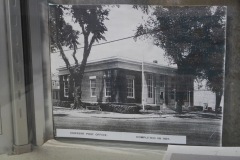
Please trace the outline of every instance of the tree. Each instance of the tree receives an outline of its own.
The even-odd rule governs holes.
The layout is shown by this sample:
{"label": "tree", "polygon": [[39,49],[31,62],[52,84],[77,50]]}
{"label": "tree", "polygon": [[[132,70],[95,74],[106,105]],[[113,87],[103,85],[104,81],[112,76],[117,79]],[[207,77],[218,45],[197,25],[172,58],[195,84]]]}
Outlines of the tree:
{"label": "tree", "polygon": [[[170,63],[177,65],[179,77],[177,83],[178,90],[177,97],[177,108],[178,112],[182,111],[181,107],[183,103],[183,94],[181,93],[184,89],[181,83],[185,81],[184,76],[179,75],[191,75],[198,79],[207,79],[207,85],[216,95],[216,100],[217,100],[215,108],[219,107],[222,95],[223,82],[224,46],[225,42],[224,35],[225,27],[224,23],[225,13],[225,8],[223,7],[197,6],[199,7],[164,7],[159,6],[152,8],[153,11],[147,22],[137,27],[136,38],[143,34],[145,38],[153,38],[153,44],[165,50],[165,55],[169,60]],[[145,6],[134,6],[134,8],[141,8],[143,12],[148,13],[150,9]]]}
{"label": "tree", "polygon": [[[50,30],[51,50],[59,50],[61,56],[64,61],[67,68],[70,74],[69,78],[70,94],[72,89],[74,92],[74,108],[82,108],[81,95],[82,94],[81,87],[82,81],[87,61],[92,48],[92,46],[95,42],[99,42],[101,40],[105,40],[104,33],[108,30],[103,21],[108,20],[109,10],[100,5],[94,5],[86,6],[88,5],[80,6],[72,6],[68,8],[61,5],[54,5],[50,7]],[[64,10],[69,10],[72,16],[74,23],[78,23],[80,27],[80,31],[75,31],[72,26],[65,21],[64,16]],[[76,57],[77,51],[77,47],[79,44],[78,40],[82,36],[84,45],[83,50],[83,57],[80,64]],[[72,56],[74,60],[75,64],[71,65],[65,53],[63,48],[69,48],[74,50]]]}

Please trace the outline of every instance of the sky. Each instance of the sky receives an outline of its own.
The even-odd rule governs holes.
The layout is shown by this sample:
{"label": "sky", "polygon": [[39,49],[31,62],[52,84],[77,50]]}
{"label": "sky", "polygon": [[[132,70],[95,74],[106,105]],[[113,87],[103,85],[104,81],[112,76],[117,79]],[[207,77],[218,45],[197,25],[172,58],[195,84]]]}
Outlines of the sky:
{"label": "sky", "polygon": [[[126,58],[140,61],[143,59],[147,62],[152,62],[153,60],[157,60],[159,64],[169,66],[168,60],[164,56],[164,51],[160,48],[153,45],[152,39],[139,39],[136,41],[131,38],[124,40],[120,41],[102,45],[98,46],[93,46],[89,57],[88,61],[106,58],[116,56],[122,57]],[[138,10],[132,8],[132,5],[120,5],[120,7],[113,7],[109,13],[108,20],[105,21],[105,24],[108,29],[105,35],[104,35],[107,41],[100,41],[99,43],[110,41],[127,37],[132,36],[135,34],[137,26],[145,22],[143,21],[147,19],[147,15],[143,14],[142,11]],[[65,66],[65,65],[58,52],[53,54],[51,54],[51,65],[52,73],[57,73],[56,69],[60,66]],[[80,30],[79,24],[74,24],[70,15],[66,15],[65,20],[72,25],[75,30]],[[74,62],[72,56],[72,50],[65,53],[69,58],[70,62],[73,64]],[[82,54],[83,50],[79,49],[77,52],[77,56],[80,62],[82,58]],[[82,40],[80,40],[80,47],[84,46]],[[97,42],[94,43],[97,44]],[[174,66],[175,65],[169,65]]]}

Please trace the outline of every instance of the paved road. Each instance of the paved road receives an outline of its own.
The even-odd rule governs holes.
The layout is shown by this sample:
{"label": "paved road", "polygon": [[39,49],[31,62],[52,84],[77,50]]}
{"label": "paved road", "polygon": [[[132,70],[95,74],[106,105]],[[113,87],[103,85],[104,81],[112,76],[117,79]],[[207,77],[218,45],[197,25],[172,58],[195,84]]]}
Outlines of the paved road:
{"label": "paved road", "polygon": [[188,118],[182,118],[170,116],[165,118],[161,117],[135,118],[125,118],[127,119],[119,118],[112,118],[89,116],[89,115],[84,117],[74,116],[70,114],[56,114],[54,117],[55,128],[68,129],[96,130],[101,131],[114,131],[125,132],[148,133],[154,134],[177,135],[183,135],[187,136],[187,145],[207,145],[212,146],[219,145],[221,134],[220,129],[221,131],[221,120],[217,119],[205,118],[207,119],[201,118],[194,118],[196,119]]}

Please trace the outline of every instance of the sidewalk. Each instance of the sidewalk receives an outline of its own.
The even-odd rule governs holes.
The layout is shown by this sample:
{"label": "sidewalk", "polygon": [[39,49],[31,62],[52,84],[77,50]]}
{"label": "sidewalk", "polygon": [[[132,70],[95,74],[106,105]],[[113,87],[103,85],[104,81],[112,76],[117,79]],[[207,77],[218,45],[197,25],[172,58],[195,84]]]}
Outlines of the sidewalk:
{"label": "sidewalk", "polygon": [[182,114],[178,114],[178,113],[168,108],[164,108],[163,110],[140,110],[140,114],[125,114],[113,112],[109,112],[96,110],[73,110],[69,108],[57,107],[55,107],[53,112],[55,116],[67,116],[76,117],[87,118],[91,117],[96,118],[102,118],[121,119],[144,119],[163,118],[193,118],[198,119],[202,118],[215,119],[221,119],[222,115],[217,114],[213,113],[195,112],[183,112]]}

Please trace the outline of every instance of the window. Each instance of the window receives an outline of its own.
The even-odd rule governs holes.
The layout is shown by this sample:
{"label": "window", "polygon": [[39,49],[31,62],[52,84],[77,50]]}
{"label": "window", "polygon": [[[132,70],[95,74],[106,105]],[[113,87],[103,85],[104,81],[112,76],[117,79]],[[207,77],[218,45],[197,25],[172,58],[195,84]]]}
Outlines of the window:
{"label": "window", "polygon": [[176,88],[176,83],[175,85],[176,81],[175,77],[172,77],[171,80],[171,88],[174,89]]}
{"label": "window", "polygon": [[160,81],[159,82],[160,87],[165,87],[165,79],[163,75],[162,74],[159,78]]}
{"label": "window", "polygon": [[148,75],[147,78],[147,82],[148,94],[148,98],[152,98],[153,96],[153,76],[152,75]]}
{"label": "window", "polygon": [[111,97],[111,81],[108,77],[106,80],[105,78],[105,97]]}
{"label": "window", "polygon": [[111,70],[108,70],[107,72],[107,76],[108,78],[111,77]]}
{"label": "window", "polygon": [[172,101],[174,98],[174,92],[172,91],[170,96],[171,96]]}
{"label": "window", "polygon": [[68,80],[69,82],[69,77],[68,76],[64,76],[63,78],[64,88],[64,97],[68,97],[69,95],[69,84]]}
{"label": "window", "polygon": [[96,79],[90,79],[90,93],[91,97],[96,97]]}
{"label": "window", "polygon": [[134,98],[135,97],[134,86],[134,78],[127,78],[127,97],[130,98]]}
{"label": "window", "polygon": [[59,92],[57,91],[53,91],[52,93],[53,99],[54,99],[58,100],[59,98]]}
{"label": "window", "polygon": [[175,100],[175,93],[176,95],[175,91],[176,92],[175,88],[174,90],[170,92],[170,96],[172,100]]}
{"label": "window", "polygon": [[53,91],[52,94],[52,99],[55,99],[55,91]]}
{"label": "window", "polygon": [[58,93],[57,95],[58,92],[57,91],[53,92],[55,93],[55,97],[54,95],[55,99],[58,99]]}

